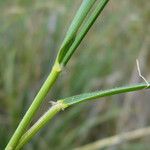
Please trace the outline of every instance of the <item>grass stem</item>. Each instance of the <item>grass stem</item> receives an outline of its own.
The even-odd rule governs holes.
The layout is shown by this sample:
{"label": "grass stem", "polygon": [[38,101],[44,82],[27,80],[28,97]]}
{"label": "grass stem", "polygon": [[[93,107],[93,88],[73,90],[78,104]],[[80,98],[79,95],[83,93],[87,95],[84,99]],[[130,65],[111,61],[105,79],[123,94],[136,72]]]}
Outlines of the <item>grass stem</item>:
{"label": "grass stem", "polygon": [[133,85],[124,87],[120,87],[107,90],[101,91],[99,91],[88,93],[78,95],[63,99],[57,101],[56,105],[52,106],[36,123],[24,134],[19,142],[19,143],[16,150],[18,150],[22,147],[41,129],[56,115],[59,111],[64,109],[72,105],[83,102],[84,101],[90,100],[103,97],[110,96],[122,93],[137,91],[139,90],[146,89],[146,86],[147,88],[147,89],[150,88],[150,86],[148,87],[145,83],[143,84]]}
{"label": "grass stem", "polygon": [[42,102],[51,88],[52,86],[55,82],[61,71],[61,68],[56,64],[55,64],[50,74],[47,79],[44,83],[34,100],[33,102],[26,113],[22,120],[18,126],[16,130],[6,147],[5,150],[14,150],[16,147],[21,137],[24,133],[31,121],[31,120],[36,112],[40,106]]}
{"label": "grass stem", "polygon": [[15,150],[18,150],[22,148],[24,144],[26,144],[39,130],[44,127],[46,123],[50,121],[56,114],[62,110],[64,110],[67,106],[67,105],[60,101],[58,102],[51,107],[36,123],[23,135],[20,141]]}

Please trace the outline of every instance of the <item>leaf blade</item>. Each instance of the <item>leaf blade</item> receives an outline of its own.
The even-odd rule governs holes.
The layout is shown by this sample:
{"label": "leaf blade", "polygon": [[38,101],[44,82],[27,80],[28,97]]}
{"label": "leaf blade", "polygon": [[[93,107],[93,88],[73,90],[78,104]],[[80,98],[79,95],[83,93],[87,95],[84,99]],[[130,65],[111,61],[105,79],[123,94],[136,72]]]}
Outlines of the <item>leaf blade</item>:
{"label": "leaf blade", "polygon": [[79,29],[86,17],[88,13],[96,1],[97,0],[83,0],[83,1],[74,18],[66,34],[66,37],[65,37],[63,42],[61,46],[57,57],[57,60],[60,64],[62,60],[65,55],[74,41],[77,33]]}
{"label": "leaf blade", "polygon": [[78,95],[63,99],[60,101],[63,101],[63,103],[69,106],[78,103],[85,101],[94,99],[103,97],[110,96],[118,94],[123,93],[131,92],[140,90],[145,89],[147,88],[147,89],[150,88],[150,86],[148,87],[147,86],[145,83],[140,83],[142,84],[128,86],[115,88],[107,90],[102,91],[98,91],[94,92],[86,93]]}
{"label": "leaf blade", "polygon": [[76,36],[75,40],[68,51],[67,52],[63,60],[62,59],[62,64],[65,66],[75,51],[78,46],[79,46],[83,39],[86,35],[90,29],[91,27],[94,23],[103,10],[106,5],[109,1],[110,0],[101,0],[97,5],[94,11],[85,23],[80,31],[79,35]]}

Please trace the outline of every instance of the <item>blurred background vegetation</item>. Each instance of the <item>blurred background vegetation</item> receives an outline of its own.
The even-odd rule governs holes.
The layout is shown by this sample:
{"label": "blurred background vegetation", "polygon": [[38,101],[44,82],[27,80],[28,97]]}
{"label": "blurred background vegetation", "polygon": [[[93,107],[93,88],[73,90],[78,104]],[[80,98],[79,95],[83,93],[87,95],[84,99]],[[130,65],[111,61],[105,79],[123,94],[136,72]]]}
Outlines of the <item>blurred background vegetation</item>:
{"label": "blurred background vegetation", "polygon": [[[47,76],[50,70],[62,40],[73,17],[81,2],[81,0],[23,0],[0,0],[0,149],[3,149],[12,134]],[[49,101],[71,96],[80,93],[104,89],[135,83],[144,82],[139,78],[136,66],[136,58],[140,60],[142,74],[148,79],[150,79],[150,50],[150,5],[149,0],[127,0],[123,1],[117,0],[111,0],[104,11],[88,34],[67,66],[40,109],[34,121],[50,106]],[[130,94],[126,94],[105,98],[101,101],[96,101],[86,102],[75,106],[61,113],[38,134],[32,140],[29,144],[25,146],[24,150],[69,150],[91,142],[123,132],[132,130],[150,125],[150,103],[149,99],[150,95],[149,91],[143,91]],[[150,138],[146,137],[135,141],[125,143],[118,146],[106,148],[108,149],[133,150],[149,149],[150,145]]]}

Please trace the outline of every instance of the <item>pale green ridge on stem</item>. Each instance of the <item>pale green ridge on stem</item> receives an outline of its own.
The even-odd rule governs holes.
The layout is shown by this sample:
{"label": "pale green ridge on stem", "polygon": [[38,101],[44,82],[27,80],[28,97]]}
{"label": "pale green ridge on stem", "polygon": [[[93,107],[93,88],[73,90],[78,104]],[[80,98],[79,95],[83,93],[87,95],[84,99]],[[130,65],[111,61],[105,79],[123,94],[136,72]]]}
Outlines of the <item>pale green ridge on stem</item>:
{"label": "pale green ridge on stem", "polygon": [[97,5],[93,12],[88,19],[84,24],[79,33],[76,37],[75,41],[74,41],[69,49],[66,54],[64,58],[63,59],[61,64],[64,66],[65,66],[71,57],[74,52],[80,44],[83,39],[89,30],[96,20],[103,10],[106,5],[109,1],[110,0],[98,0],[100,1]]}
{"label": "pale green ridge on stem", "polygon": [[19,142],[19,143],[16,150],[18,150],[22,147],[41,129],[54,117],[57,113],[58,112],[62,109],[63,110],[68,107],[75,104],[80,103],[85,101],[94,99],[103,97],[110,96],[122,93],[137,91],[139,90],[146,89],[150,88],[150,86],[148,87],[147,88],[147,84],[143,83],[141,84],[133,85],[124,87],[120,87],[107,90],[101,91],[99,91],[88,93],[78,95],[63,99],[57,101],[55,105],[48,110],[28,131],[24,134]]}
{"label": "pale green ridge on stem", "polygon": [[59,64],[55,64],[54,67],[53,67],[51,72],[47,79],[44,83],[34,100],[29,108],[23,118],[12,137],[11,138],[5,149],[6,150],[14,150],[16,147],[21,137],[24,133],[29,124],[30,124],[31,120],[36,112],[40,106],[42,102],[51,88],[52,86],[55,82],[57,78],[61,71],[61,68]]}
{"label": "pale green ridge on stem", "polygon": [[63,42],[61,46],[58,54],[57,57],[56,61],[61,64],[62,59],[63,59],[70,47],[73,43],[76,37],[76,35],[79,29],[87,15],[92,7],[96,1],[97,0],[83,0],[83,1],[73,20],[67,32],[66,37],[65,37]]}
{"label": "pale green ridge on stem", "polygon": [[56,114],[62,110],[63,110],[67,107],[69,106],[65,104],[64,105],[63,101],[59,101],[57,102],[42,116],[29,130],[24,134],[20,140],[20,141],[15,150],[18,150],[22,148],[24,144],[26,144],[39,130],[45,126],[45,124],[47,124]]}

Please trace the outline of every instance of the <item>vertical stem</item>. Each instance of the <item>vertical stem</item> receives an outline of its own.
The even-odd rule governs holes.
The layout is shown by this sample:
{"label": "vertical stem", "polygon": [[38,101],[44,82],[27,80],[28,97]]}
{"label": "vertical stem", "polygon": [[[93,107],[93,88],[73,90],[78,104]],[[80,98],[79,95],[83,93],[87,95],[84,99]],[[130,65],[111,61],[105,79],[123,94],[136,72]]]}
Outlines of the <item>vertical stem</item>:
{"label": "vertical stem", "polygon": [[59,102],[55,102],[57,103],[55,104],[42,116],[41,117],[26,133],[22,136],[16,148],[14,149],[16,150],[20,150],[34,135],[48,123],[56,114],[62,110],[64,110],[67,106],[68,108],[68,105],[63,103],[62,101],[57,101]]}
{"label": "vertical stem", "polygon": [[102,98],[103,97],[115,95],[123,93],[131,92],[145,89],[146,88],[150,88],[150,85],[149,87],[144,83],[145,84],[140,84],[129,86],[115,88],[107,90],[101,91],[99,91],[77,95],[67,98],[59,100],[42,116],[40,118],[27,132],[23,135],[19,141],[19,142],[15,150],[20,150],[27,142],[31,140],[31,138],[51,120],[60,110],[64,110],[66,108],[78,103],[80,103],[84,101],[90,100],[98,98]]}
{"label": "vertical stem", "polygon": [[21,137],[24,133],[26,129],[31,121],[32,118],[40,106],[43,100],[46,96],[48,92],[56,80],[59,75],[61,71],[61,66],[60,68],[59,64],[55,63],[54,67],[53,67],[51,72],[47,79],[43,85],[35,98],[33,102],[26,113],[22,120],[18,126],[14,134],[7,145],[5,149],[6,150],[14,150],[19,141]]}

